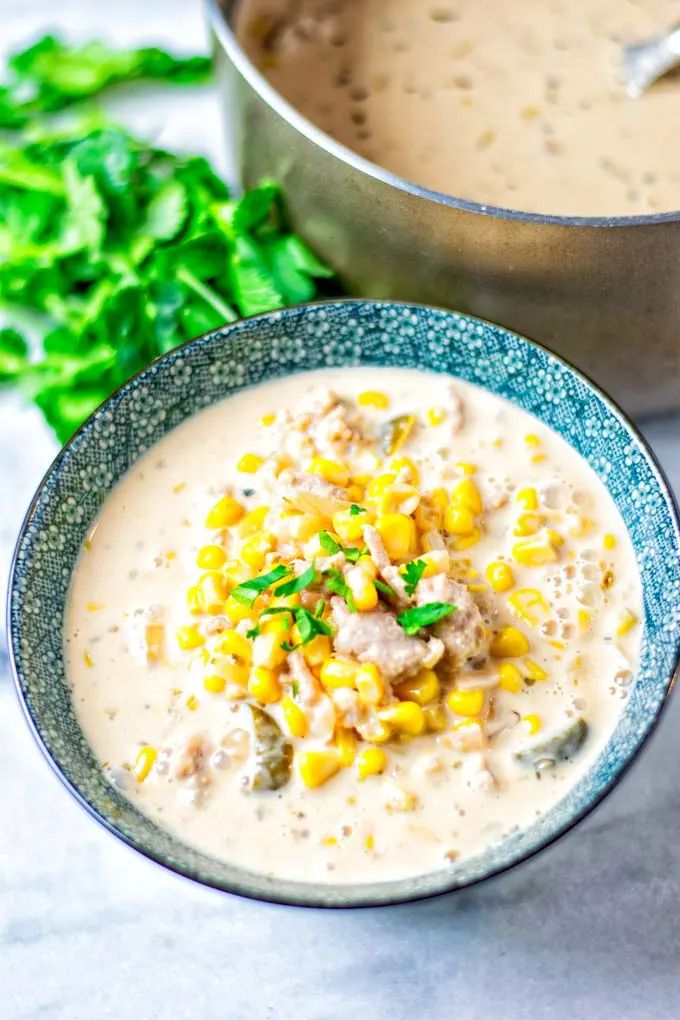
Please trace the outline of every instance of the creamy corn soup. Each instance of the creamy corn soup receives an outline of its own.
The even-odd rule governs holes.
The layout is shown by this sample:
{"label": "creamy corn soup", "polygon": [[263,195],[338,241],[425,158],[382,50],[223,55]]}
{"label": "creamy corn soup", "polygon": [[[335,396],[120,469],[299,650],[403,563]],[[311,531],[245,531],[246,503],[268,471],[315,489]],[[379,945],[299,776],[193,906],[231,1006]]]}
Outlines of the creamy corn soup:
{"label": "creamy corn soup", "polygon": [[558,801],[586,770],[611,733],[635,671],[640,640],[641,590],[632,548],[616,507],[594,473],[568,445],[526,413],[481,389],[444,376],[399,369],[357,368],[304,374],[245,390],[187,421],[150,450],[115,488],[88,538],[74,574],[65,633],[68,672],[82,725],[108,776],[144,812],[193,846],[246,868],[295,879],[346,883],[400,878],[449,866],[531,823]]}
{"label": "creamy corn soup", "polygon": [[563,215],[627,215],[680,209],[680,178],[674,125],[680,116],[680,84],[676,76],[658,83],[639,101],[626,96],[622,74],[622,45],[656,35],[680,20],[680,0],[522,0],[517,4],[492,0],[450,0],[424,3],[410,0],[244,0],[236,26],[239,41],[273,86],[314,124],[367,159],[415,183],[473,201],[520,210]]}

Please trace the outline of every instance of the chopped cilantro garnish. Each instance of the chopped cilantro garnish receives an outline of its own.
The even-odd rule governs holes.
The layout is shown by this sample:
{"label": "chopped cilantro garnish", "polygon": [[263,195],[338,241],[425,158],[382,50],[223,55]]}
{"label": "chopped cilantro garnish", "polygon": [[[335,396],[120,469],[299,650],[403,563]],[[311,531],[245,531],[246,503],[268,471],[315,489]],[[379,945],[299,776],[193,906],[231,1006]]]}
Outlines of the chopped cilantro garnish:
{"label": "chopped cilantro garnish", "polygon": [[332,538],[332,536],[326,531],[321,531],[319,534],[319,541],[323,550],[331,556],[343,551],[342,546]]}
{"label": "chopped cilantro garnish", "polygon": [[394,597],[396,594],[390,586],[383,582],[378,579],[375,579],[374,582],[375,587],[381,592],[389,597]]}
{"label": "chopped cilantro garnish", "polygon": [[300,607],[295,610],[296,623],[301,639],[302,645],[306,645],[318,635],[332,636],[333,630],[329,624],[315,616],[307,610]]}
{"label": "chopped cilantro garnish", "polygon": [[279,565],[269,572],[238,585],[231,593],[234,598],[239,602],[249,607],[253,606],[259,594],[264,591],[283,578],[288,576],[291,572],[289,568],[283,565]]}
{"label": "chopped cilantro garnish", "polygon": [[422,628],[438,622],[455,611],[457,607],[448,603],[432,602],[419,607],[412,608],[397,616],[397,621],[402,627],[407,635],[414,635]]}
{"label": "chopped cilantro garnish", "polygon": [[327,589],[345,599],[348,609],[352,612],[356,612],[356,606],[350,589],[341,573],[336,570],[330,570],[324,574]]}
{"label": "chopped cilantro garnish", "polygon": [[301,574],[295,578],[277,587],[275,593],[276,597],[283,597],[298,593],[302,591],[315,581],[316,571],[312,565]]}
{"label": "chopped cilantro garnish", "polygon": [[351,504],[349,511],[349,516],[355,516],[366,513],[365,509],[355,504]]}
{"label": "chopped cilantro garnish", "polygon": [[415,560],[406,564],[401,572],[405,583],[405,590],[408,596],[413,596],[416,588],[423,575],[427,565],[424,560]]}
{"label": "chopped cilantro garnish", "polygon": [[260,627],[258,623],[255,626],[247,631],[245,635],[247,639],[252,640],[258,636],[260,632]]}
{"label": "chopped cilantro garnish", "polygon": [[295,644],[292,644],[284,640],[281,644],[282,649],[287,652],[291,652],[297,649],[303,642],[299,642]]}
{"label": "chopped cilantro garnish", "polygon": [[322,548],[328,555],[332,556],[342,552],[349,563],[356,563],[361,556],[366,554],[368,548],[360,549],[353,547],[344,547],[337,542],[326,530],[319,533],[319,541]]}
{"label": "chopped cilantro garnish", "polygon": [[314,616],[318,618],[322,616],[324,609],[326,604],[324,599],[319,599],[316,605],[314,612]]}
{"label": "chopped cilantro garnish", "polygon": [[291,688],[293,697],[296,698],[299,696],[299,684],[297,681],[293,681]]}

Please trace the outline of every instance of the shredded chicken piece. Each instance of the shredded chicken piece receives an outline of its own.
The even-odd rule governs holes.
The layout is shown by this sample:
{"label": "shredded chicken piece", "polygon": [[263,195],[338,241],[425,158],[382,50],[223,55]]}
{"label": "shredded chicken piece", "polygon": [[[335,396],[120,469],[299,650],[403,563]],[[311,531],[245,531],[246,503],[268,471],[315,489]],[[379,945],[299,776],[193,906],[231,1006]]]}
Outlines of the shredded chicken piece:
{"label": "shredded chicken piece", "polygon": [[467,588],[443,574],[438,574],[420,581],[416,590],[416,605],[421,606],[435,601],[456,605],[456,611],[434,625],[433,631],[444,643],[448,657],[456,664],[481,657],[488,652],[489,637],[478,608]]}
{"label": "shredded chicken piece", "polygon": [[202,782],[207,784],[210,780],[206,772],[209,757],[211,750],[203,734],[198,734],[190,738],[179,758],[175,774],[177,779],[187,779],[191,777],[198,777]]}
{"label": "shredded chicken piece", "polygon": [[299,686],[299,694],[301,702],[306,705],[314,705],[318,700],[320,693],[316,679],[309,669],[302,654],[298,651],[294,651],[289,654],[288,661],[292,676]]}
{"label": "shredded chicken piece", "polygon": [[426,642],[417,637],[406,635],[393,614],[381,609],[359,613],[351,613],[342,599],[336,597],[331,600],[333,619],[337,629],[334,639],[335,649],[341,654],[350,655],[364,663],[375,663],[387,681],[392,682],[401,677],[410,676],[423,666],[430,656],[431,650]]}
{"label": "shredded chicken piece", "polygon": [[331,697],[337,713],[345,726],[349,728],[355,728],[362,725],[365,722],[367,714],[366,708],[362,703],[357,692],[348,688],[339,688],[331,692]]}
{"label": "shredded chicken piece", "polygon": [[448,425],[449,430],[452,437],[459,435],[462,431],[465,425],[465,420],[464,405],[462,399],[455,390],[451,387],[445,406],[449,412]]}
{"label": "shredded chicken piece", "polygon": [[394,598],[389,600],[398,608],[403,608],[409,605],[410,601],[406,593],[404,581],[397,567],[392,565],[381,538],[377,530],[372,525],[365,525],[362,530],[364,540],[383,580],[391,587],[395,594]]}
{"label": "shredded chicken piece", "polygon": [[461,773],[464,780],[473,790],[486,790],[491,791],[496,788],[497,782],[488,765],[484,751],[477,751],[465,755],[462,764]]}

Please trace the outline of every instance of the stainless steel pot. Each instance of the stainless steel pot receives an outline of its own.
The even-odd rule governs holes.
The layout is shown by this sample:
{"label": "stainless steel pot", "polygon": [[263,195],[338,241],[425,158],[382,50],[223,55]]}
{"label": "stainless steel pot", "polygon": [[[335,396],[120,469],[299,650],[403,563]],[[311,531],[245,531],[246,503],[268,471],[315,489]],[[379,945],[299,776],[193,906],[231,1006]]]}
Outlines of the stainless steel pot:
{"label": "stainless steel pot", "polygon": [[416,301],[455,308],[501,324],[541,342],[588,373],[635,416],[680,407],[680,213],[607,219],[552,217],[487,207],[418,187],[366,161],[326,135],[299,114],[268,84],[239,46],[231,29],[239,0],[206,0],[238,170],[245,187],[269,177],[281,183],[294,228],[335,268],[351,294]]}

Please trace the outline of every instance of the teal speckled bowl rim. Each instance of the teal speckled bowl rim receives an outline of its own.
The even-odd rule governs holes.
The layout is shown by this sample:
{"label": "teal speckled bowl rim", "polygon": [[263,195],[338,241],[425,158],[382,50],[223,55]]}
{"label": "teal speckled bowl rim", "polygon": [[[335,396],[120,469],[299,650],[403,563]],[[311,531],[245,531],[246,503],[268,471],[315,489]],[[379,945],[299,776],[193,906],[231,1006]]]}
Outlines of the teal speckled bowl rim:
{"label": "teal speckled bowl rim", "polygon": [[[117,391],[94,412],[55,459],[38,488],[25,517],[14,554],[7,605],[11,663],[17,692],[32,733],[51,767],[79,803],[110,832],[149,859],[202,884],[256,899],[293,905],[345,907],[384,905],[421,899],[468,887],[500,874],[551,845],[588,815],[619,782],[654,730],[674,684],[680,663],[680,524],[677,506],[662,469],[640,433],[616,404],[581,372],[539,345],[491,323],[446,310],[395,302],[341,299],[304,305],[246,319],[193,340],[156,360]],[[436,872],[403,880],[369,884],[339,885],[295,882],[246,871],[200,853],[155,825],[108,784],[81,732],[73,742],[46,730],[50,699],[58,701],[66,714],[62,729],[75,722],[65,681],[61,641],[36,652],[31,646],[31,628],[38,626],[31,600],[36,557],[45,541],[45,526],[54,527],[56,500],[82,450],[106,448],[106,435],[112,435],[116,411],[140,395],[152,393],[154,381],[171,379],[176,386],[190,386],[187,364],[220,366],[213,354],[232,359],[243,356],[234,382],[223,379],[222,397],[250,385],[249,373],[259,371],[257,382],[303,370],[295,357],[306,350],[305,368],[360,364],[420,366],[482,385],[537,416],[585,456],[603,480],[622,474],[609,457],[623,458],[623,475],[633,494],[625,498],[625,522],[633,541],[644,588],[645,614],[642,665],[611,739],[583,778],[539,822],[478,855]],[[181,412],[176,422],[160,414],[152,425],[148,448],[188,415]],[[256,336],[271,331],[273,370],[263,369]],[[62,566],[53,627],[61,624],[58,596],[64,597],[72,569]],[[89,519],[61,517],[65,524],[77,527],[80,545],[94,514]],[[310,344],[315,322],[324,342],[310,347],[288,335],[299,329]],[[123,472],[101,482],[102,501]],[[343,342],[328,339],[334,324],[345,337]],[[208,399],[192,405],[192,414],[215,401]],[[49,676],[42,691],[38,666]],[[434,367],[424,357],[419,345],[426,345]],[[520,382],[527,367],[537,372]],[[83,755],[73,766],[68,755]],[[587,405],[594,419],[582,418]],[[452,365],[453,354],[466,360]]]}

